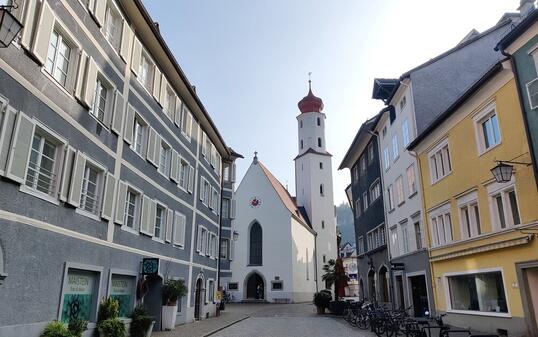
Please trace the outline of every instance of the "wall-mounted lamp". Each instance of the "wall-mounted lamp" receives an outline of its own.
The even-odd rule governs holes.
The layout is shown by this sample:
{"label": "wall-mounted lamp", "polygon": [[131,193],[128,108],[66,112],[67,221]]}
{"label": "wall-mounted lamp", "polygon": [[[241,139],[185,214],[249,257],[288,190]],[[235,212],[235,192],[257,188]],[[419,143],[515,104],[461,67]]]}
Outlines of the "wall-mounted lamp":
{"label": "wall-mounted lamp", "polygon": [[238,232],[234,230],[232,234],[233,240],[236,241],[238,240],[239,234]]}
{"label": "wall-mounted lamp", "polygon": [[530,166],[531,164],[532,163],[528,163],[509,161],[496,161],[498,164],[494,167],[491,170],[492,173],[495,179],[498,183],[505,183],[511,181],[512,176],[513,172],[513,165],[508,165],[511,164]]}
{"label": "wall-mounted lamp", "polygon": [[17,9],[19,7],[14,0],[13,3],[15,5],[0,5],[0,47],[4,48],[8,47],[19,33],[23,26],[22,25],[15,16],[11,13],[13,9]]}

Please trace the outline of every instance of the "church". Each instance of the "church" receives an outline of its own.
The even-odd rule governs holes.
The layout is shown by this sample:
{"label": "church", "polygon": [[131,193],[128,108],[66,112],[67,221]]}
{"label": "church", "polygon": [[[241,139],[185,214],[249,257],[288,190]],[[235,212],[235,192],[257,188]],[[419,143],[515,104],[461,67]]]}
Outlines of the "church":
{"label": "church", "polygon": [[311,302],[314,292],[327,288],[322,280],[323,266],[329,259],[335,259],[338,253],[332,176],[331,154],[327,152],[325,145],[325,124],[326,116],[323,112],[323,101],[312,93],[310,80],[309,93],[297,104],[301,113],[297,116],[298,136],[298,155],[294,158],[296,191],[297,196],[293,197],[262,162],[255,153],[253,160],[235,193],[234,199],[236,203],[235,218],[232,223],[233,239],[231,247],[233,254],[230,264],[231,276],[222,279],[221,283],[230,294],[233,301],[263,301],[279,303]]}

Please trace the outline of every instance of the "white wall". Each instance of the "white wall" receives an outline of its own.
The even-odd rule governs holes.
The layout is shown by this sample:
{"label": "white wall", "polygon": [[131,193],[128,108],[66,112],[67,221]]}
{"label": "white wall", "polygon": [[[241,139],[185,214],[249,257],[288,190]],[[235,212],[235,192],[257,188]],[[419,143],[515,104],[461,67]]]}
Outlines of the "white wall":
{"label": "white wall", "polygon": [[293,289],[294,293],[293,302],[305,302],[312,301],[314,292],[316,291],[315,272],[315,258],[314,254],[315,246],[315,237],[311,232],[295,219],[292,219],[291,230],[292,241],[291,254],[295,257],[292,262],[293,278]]}

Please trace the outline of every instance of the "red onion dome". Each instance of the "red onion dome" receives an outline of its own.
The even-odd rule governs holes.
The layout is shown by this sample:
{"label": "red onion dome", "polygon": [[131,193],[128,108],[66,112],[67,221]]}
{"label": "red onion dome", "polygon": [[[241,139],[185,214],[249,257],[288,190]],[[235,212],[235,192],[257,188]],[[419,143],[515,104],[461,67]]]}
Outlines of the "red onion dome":
{"label": "red onion dome", "polygon": [[299,100],[298,106],[301,112],[301,113],[316,112],[321,112],[323,109],[324,105],[322,99],[315,96],[312,92],[310,82],[309,85],[309,90],[308,95],[304,97],[300,102]]}

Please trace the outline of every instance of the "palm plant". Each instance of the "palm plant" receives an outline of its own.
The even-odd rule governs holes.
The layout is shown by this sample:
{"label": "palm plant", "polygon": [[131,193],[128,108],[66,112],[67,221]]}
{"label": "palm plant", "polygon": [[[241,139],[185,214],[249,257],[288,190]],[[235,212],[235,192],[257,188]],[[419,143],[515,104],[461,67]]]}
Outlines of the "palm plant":
{"label": "palm plant", "polygon": [[334,295],[335,301],[338,301],[338,286],[342,284],[346,284],[349,280],[349,276],[347,275],[343,266],[342,260],[339,257],[337,260],[331,259],[326,263],[323,267],[324,274],[322,275],[322,279],[330,289],[334,284]]}

